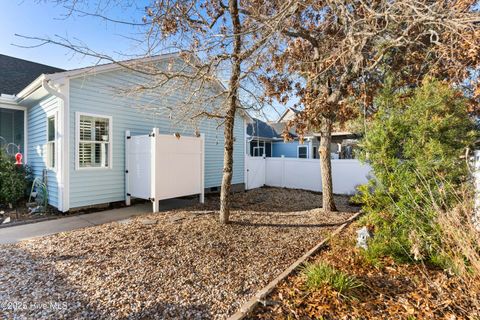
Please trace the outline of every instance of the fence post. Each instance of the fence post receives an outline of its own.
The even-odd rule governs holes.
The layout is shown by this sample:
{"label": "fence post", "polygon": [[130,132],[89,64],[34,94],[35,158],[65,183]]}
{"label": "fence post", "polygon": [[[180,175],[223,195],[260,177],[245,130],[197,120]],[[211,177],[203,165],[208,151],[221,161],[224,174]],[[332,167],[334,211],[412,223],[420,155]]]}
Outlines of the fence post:
{"label": "fence post", "polygon": [[125,135],[125,203],[128,207],[129,206],[131,205],[131,201],[129,185],[129,162],[130,142],[131,136],[129,130],[126,130]]}
{"label": "fence post", "polygon": [[157,153],[157,149],[159,134],[159,129],[154,127],[151,136],[152,137],[150,146],[151,150],[151,200],[153,204],[153,212],[159,212],[159,200],[160,196],[157,189],[157,182],[159,171],[157,167],[157,161],[156,157]]}
{"label": "fence post", "polygon": [[285,157],[283,154],[281,157],[281,172],[282,174],[281,185],[284,189],[286,186],[286,182],[285,175],[286,177],[285,168]]}
{"label": "fence post", "polygon": [[199,199],[200,203],[204,204],[205,194],[205,189],[204,185],[205,175],[205,149],[205,134],[201,133],[200,137],[201,141],[201,178],[200,176],[201,181],[200,185],[201,189],[200,197]]}
{"label": "fence post", "polygon": [[246,153],[244,159],[245,163],[244,168],[244,176],[245,190],[249,190],[248,184],[248,180],[249,164],[249,157]]}
{"label": "fence post", "polygon": [[265,157],[267,156],[263,157],[263,180],[262,187],[266,185],[267,167],[267,157]]}

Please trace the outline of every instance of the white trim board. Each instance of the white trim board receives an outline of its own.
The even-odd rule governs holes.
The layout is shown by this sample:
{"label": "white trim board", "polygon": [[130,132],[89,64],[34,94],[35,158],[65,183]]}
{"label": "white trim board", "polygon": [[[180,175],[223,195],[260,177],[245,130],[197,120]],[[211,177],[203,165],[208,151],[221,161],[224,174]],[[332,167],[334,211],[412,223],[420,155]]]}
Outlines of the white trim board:
{"label": "white trim board", "polygon": [[62,159],[61,164],[62,162],[62,186],[63,186],[61,195],[62,203],[62,211],[68,211],[70,208],[69,202],[70,200],[70,164],[69,160],[70,152],[70,110],[69,106],[70,96],[69,94],[70,90],[70,83],[69,79],[65,79],[63,86],[61,88],[61,92],[64,98],[62,99],[61,108],[61,114],[62,122],[61,120],[62,132],[62,154],[61,152]]}
{"label": "white trim board", "polygon": [[[45,121],[46,125],[46,136],[45,151],[46,155],[44,155],[45,168],[49,171],[56,172],[58,171],[59,161],[60,148],[59,141],[59,114],[58,107],[53,109],[46,113],[46,117]],[[49,135],[49,131],[48,122],[50,117],[54,117],[54,138],[53,142],[55,143],[54,156],[54,167],[50,167],[47,160],[49,156],[48,153]],[[57,179],[58,182],[58,176]]]}

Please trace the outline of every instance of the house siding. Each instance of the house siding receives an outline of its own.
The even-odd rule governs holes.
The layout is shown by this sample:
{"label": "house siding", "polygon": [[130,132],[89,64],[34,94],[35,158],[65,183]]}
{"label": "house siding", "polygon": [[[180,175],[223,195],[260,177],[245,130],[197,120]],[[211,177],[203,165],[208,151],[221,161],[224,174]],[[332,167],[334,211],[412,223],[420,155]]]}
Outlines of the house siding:
{"label": "house siding", "polygon": [[[164,99],[158,91],[154,96],[147,94],[139,96],[128,96],[117,91],[129,84],[134,85],[142,81],[141,77],[127,71],[117,70],[83,77],[70,80],[69,136],[70,208],[92,205],[124,200],[125,141],[125,130],[130,130],[132,134],[147,134],[156,126],[162,134],[172,134],[176,132],[189,136],[193,135],[195,128],[187,123],[173,124],[166,112],[147,112],[139,106],[151,105],[153,100],[156,107],[175,106],[175,99],[181,98],[170,95]],[[112,169],[75,169],[76,139],[75,135],[76,129],[75,116],[77,111],[112,117],[113,130],[112,139]],[[196,124],[201,133],[205,133],[205,188],[221,186],[221,182],[223,163],[223,126],[219,127],[217,121],[204,119]],[[234,146],[234,168],[232,183],[239,184],[244,182],[244,122],[242,117],[237,116],[234,131],[234,135],[236,139]],[[180,91],[175,95],[182,95]]]}
{"label": "house siding", "polygon": [[[31,167],[34,177],[42,177],[44,168],[46,170],[46,153],[47,131],[47,114],[58,111],[59,105],[59,98],[52,96],[48,96],[40,102],[27,110],[27,114],[28,154],[28,165]],[[59,204],[58,193],[58,181],[57,172],[53,170],[47,170],[47,186],[49,195],[48,200],[49,204],[57,208]],[[59,160],[57,154],[57,164]]]}
{"label": "house siding", "polygon": [[[297,158],[297,147],[300,145],[298,141],[294,140],[296,141],[285,142],[281,141],[282,142],[274,142],[272,146],[272,156],[275,157],[279,157],[283,156],[289,158]],[[307,147],[307,152],[311,152],[308,150],[309,146],[307,142],[301,145]]]}

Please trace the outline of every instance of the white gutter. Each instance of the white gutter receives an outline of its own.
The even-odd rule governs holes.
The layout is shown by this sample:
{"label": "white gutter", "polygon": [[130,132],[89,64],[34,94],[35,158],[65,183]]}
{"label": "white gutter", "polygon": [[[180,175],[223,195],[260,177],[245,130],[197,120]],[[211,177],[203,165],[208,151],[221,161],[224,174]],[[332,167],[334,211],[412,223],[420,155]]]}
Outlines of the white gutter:
{"label": "white gutter", "polygon": [[1,94],[0,97],[0,103],[5,104],[13,105],[17,105],[17,100],[15,96],[13,96]]}
{"label": "white gutter", "polygon": [[45,74],[42,74],[26,87],[16,95],[17,97],[17,102],[19,102],[24,99],[36,90],[41,87],[42,87],[42,83],[45,78]]}
{"label": "white gutter", "polygon": [[44,77],[41,82],[41,86],[50,94],[58,97],[63,100],[65,100],[65,96],[56,88],[51,86],[50,84],[50,80],[45,77]]}

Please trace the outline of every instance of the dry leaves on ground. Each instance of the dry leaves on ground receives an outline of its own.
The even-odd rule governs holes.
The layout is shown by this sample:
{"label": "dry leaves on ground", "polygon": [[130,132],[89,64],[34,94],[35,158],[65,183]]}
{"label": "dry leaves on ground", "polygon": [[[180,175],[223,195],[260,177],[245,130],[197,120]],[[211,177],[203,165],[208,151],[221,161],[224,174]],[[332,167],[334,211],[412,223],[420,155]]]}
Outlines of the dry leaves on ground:
{"label": "dry leaves on ground", "polygon": [[196,319],[205,318],[225,318],[235,312],[246,300],[280,273],[289,265],[349,217],[355,208],[348,207],[346,198],[337,198],[344,212],[325,215],[318,207],[322,196],[306,191],[264,188],[235,195],[231,224],[225,226],[217,223],[218,196],[208,196],[206,205],[143,216],[125,222],[109,224],[55,235],[8,246],[0,246],[0,301],[20,302],[24,304],[57,302],[66,304],[66,308],[39,308],[35,306],[22,310],[0,309],[8,317],[44,319],[87,319],[96,318],[119,319],[172,318]]}
{"label": "dry leaves on ground", "polygon": [[324,287],[316,291],[309,291],[305,289],[303,276],[297,274],[289,277],[268,297],[269,305],[265,307],[259,306],[250,318],[262,319],[374,319],[480,319],[480,294],[454,276],[450,276],[441,270],[418,264],[398,264],[390,259],[384,259],[381,266],[376,268],[366,262],[355,246],[355,226],[351,226],[342,234],[333,240],[331,246],[317,255],[313,260],[326,262],[347,273],[356,277],[365,285],[355,292],[355,299],[346,299],[340,296],[329,287]]}

